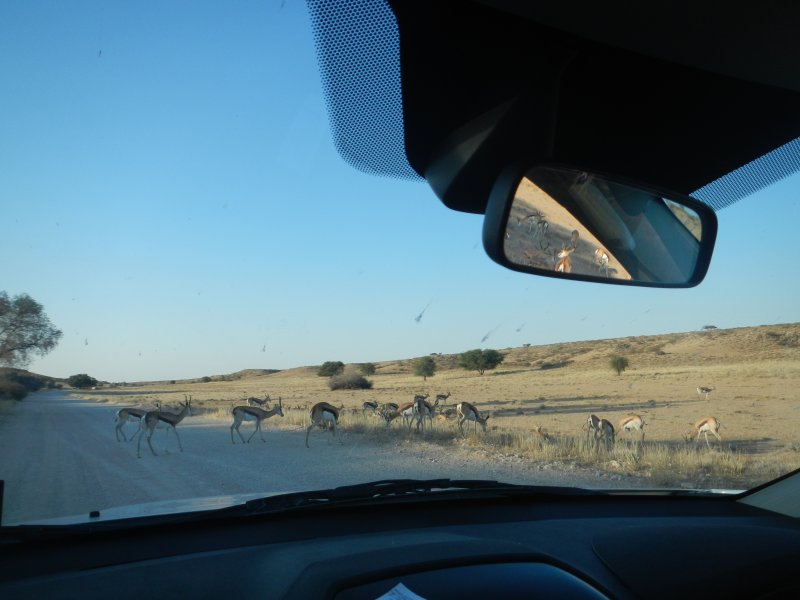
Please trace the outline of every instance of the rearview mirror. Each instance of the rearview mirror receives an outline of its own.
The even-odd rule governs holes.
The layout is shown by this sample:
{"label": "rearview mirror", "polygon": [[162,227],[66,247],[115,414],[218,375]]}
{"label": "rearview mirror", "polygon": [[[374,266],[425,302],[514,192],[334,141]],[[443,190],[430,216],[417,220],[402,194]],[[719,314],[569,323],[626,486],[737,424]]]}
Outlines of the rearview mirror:
{"label": "rearview mirror", "polygon": [[493,260],[515,270],[570,279],[655,287],[691,287],[701,282],[707,271],[717,232],[716,216],[711,208],[685,195],[664,191],[570,167],[547,165],[540,165],[526,169],[512,168],[498,180],[487,206],[483,237],[486,250]]}

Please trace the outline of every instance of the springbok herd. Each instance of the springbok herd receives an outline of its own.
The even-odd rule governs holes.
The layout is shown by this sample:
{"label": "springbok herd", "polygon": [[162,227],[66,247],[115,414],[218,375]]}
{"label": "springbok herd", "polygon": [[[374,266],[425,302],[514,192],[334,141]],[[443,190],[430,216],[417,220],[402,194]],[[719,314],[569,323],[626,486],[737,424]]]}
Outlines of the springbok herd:
{"label": "springbok herd", "polygon": [[[482,414],[474,404],[463,401],[449,407],[445,406],[450,394],[437,394],[433,403],[428,402],[429,394],[414,396],[413,401],[402,404],[365,401],[360,412],[374,415],[383,420],[388,428],[395,419],[402,419],[405,427],[410,432],[415,425],[417,432],[432,427],[434,418],[441,421],[456,417],[460,433],[465,436],[464,423],[470,420],[473,424],[473,431],[477,433],[478,424],[485,433],[490,413]],[[142,438],[145,438],[152,454],[157,455],[150,441],[156,428],[164,428],[174,433],[181,452],[182,447],[176,427],[185,417],[191,415],[191,396],[185,396],[178,413],[164,411],[157,402],[155,409],[123,408],[117,411],[115,432],[117,440],[129,441],[123,430],[123,426],[130,421],[139,423],[139,430],[130,440],[138,437],[137,457],[141,457],[140,451]],[[278,405],[270,407],[270,396],[266,394],[264,399],[252,397],[243,399],[243,404],[233,407],[231,411],[232,421],[230,428],[231,442],[235,444],[234,430],[243,443],[248,443],[257,432],[263,443],[262,422],[272,416],[284,417],[282,399],[278,397]],[[603,447],[608,452],[615,443],[617,434],[628,433],[631,438],[637,433],[641,443],[645,437],[645,421],[640,415],[628,415],[619,420],[616,428],[609,420],[591,414],[584,424],[586,442],[597,450]],[[308,441],[311,430],[316,427],[330,430],[335,438],[344,405],[338,407],[326,402],[318,402],[309,409],[309,424],[306,429],[305,446],[309,447]],[[721,442],[719,431],[721,424],[717,417],[709,416],[695,422],[684,436],[684,440],[699,442],[701,436],[705,437],[706,445],[710,448],[708,437],[709,432]],[[255,421],[255,428],[246,441],[239,429],[243,421]],[[544,442],[552,442],[551,437],[538,425],[533,431]],[[698,394],[708,397],[713,388],[697,387]],[[359,409],[352,409],[355,414]]]}

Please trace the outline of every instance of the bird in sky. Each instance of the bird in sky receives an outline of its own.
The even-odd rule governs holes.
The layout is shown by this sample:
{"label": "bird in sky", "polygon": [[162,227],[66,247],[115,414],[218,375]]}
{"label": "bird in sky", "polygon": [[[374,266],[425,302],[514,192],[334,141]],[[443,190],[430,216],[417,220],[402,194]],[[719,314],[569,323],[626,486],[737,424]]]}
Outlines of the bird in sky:
{"label": "bird in sky", "polygon": [[424,314],[427,310],[431,304],[431,302],[429,302],[424,308],[414,319],[418,324],[421,320]]}

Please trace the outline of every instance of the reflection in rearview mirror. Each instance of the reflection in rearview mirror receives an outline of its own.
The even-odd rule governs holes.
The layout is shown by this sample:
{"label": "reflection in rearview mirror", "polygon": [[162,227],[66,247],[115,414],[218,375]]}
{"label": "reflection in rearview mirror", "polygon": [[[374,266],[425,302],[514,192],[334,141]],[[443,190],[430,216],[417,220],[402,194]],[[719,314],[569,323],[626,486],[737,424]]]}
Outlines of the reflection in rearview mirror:
{"label": "reflection in rearview mirror", "polygon": [[[507,219],[503,250],[508,261],[529,270],[547,271],[566,277],[595,278],[650,285],[693,285],[701,280],[710,257],[710,247],[703,245],[704,219],[698,211],[712,211],[683,196],[666,198],[659,194],[575,169],[539,165],[528,171],[518,184]],[[703,268],[698,279],[698,265]]]}

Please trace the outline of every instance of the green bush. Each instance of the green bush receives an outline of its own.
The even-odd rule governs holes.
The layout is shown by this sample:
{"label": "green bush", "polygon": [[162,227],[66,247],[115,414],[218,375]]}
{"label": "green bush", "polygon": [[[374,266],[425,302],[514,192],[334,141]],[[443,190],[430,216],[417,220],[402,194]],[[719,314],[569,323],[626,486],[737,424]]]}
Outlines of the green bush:
{"label": "green bush", "polygon": [[347,373],[345,374],[341,374],[331,377],[328,384],[331,390],[348,389],[372,389],[373,383],[362,375],[358,373]]}
{"label": "green bush", "polygon": [[615,370],[618,376],[629,367],[629,362],[627,358],[623,356],[616,355],[612,355],[609,359],[609,364],[612,369]]}
{"label": "green bush", "polygon": [[465,370],[472,370],[477,371],[482,375],[484,371],[493,369],[503,362],[504,357],[497,350],[491,349],[482,350],[476,349],[465,352],[460,355],[458,365]]}
{"label": "green bush", "polygon": [[23,384],[4,378],[0,378],[0,399],[9,398],[7,399],[22,400],[27,396],[28,392],[27,388]]}
{"label": "green bush", "polygon": [[72,387],[77,388],[88,388],[96,386],[98,382],[95,378],[91,377],[86,374],[78,374],[70,376],[67,380],[67,384]]}
{"label": "green bush", "polygon": [[428,376],[434,376],[437,368],[435,361],[429,356],[425,356],[415,360],[413,367],[413,373],[417,376],[422,376],[425,381]]}
{"label": "green bush", "polygon": [[339,375],[343,372],[345,366],[343,362],[337,361],[327,361],[322,364],[317,373],[320,376],[327,377],[331,377]]}
{"label": "green bush", "polygon": [[201,378],[201,382],[204,383],[209,383],[212,381],[211,377],[207,376],[205,376]]}

